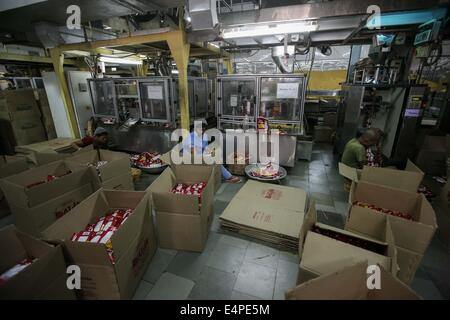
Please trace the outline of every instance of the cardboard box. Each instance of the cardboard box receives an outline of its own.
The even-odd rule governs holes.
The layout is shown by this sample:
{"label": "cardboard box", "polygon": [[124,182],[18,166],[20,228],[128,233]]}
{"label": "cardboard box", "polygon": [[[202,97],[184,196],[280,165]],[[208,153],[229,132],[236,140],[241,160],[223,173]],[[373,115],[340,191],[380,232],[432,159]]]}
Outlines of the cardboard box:
{"label": "cardboard box", "polygon": [[14,137],[14,139],[17,145],[29,144],[41,141],[46,140],[45,130],[41,121],[39,117],[38,118],[32,117],[22,117],[10,122],[10,124]]}
{"label": "cardboard box", "polygon": [[366,182],[353,183],[350,193],[349,200],[350,204],[359,201],[374,205],[378,207],[402,212],[410,214],[414,220],[409,220],[375,211],[371,209],[353,205],[351,205],[347,219],[345,229],[360,234],[384,241],[385,237],[382,228],[388,220],[391,226],[395,241],[395,246],[400,249],[398,262],[400,269],[398,276],[403,282],[408,283],[412,281],[421,258],[425,252],[437,228],[436,218],[434,210],[423,194],[419,194],[373,184]]}
{"label": "cardboard box", "polygon": [[[214,192],[217,192],[220,187],[222,183],[222,177],[220,164],[214,164],[216,165],[212,165],[215,169],[214,180]],[[161,157],[161,161],[166,164],[170,166],[173,164],[171,158],[171,154],[172,150],[160,156]],[[198,164],[196,165],[210,166],[210,165],[204,164]],[[190,163],[194,163],[193,157]]]}
{"label": "cardboard box", "polygon": [[[344,230],[339,229],[323,224],[317,222],[317,216],[314,202],[312,202],[307,212],[300,232],[299,241],[299,251],[300,261],[298,277],[299,284],[322,275],[331,273],[360,262],[366,261],[370,264],[378,264],[390,272],[395,276],[398,270],[397,261],[397,252],[395,246],[394,238],[391,227],[388,219],[384,225],[385,241],[381,241]],[[372,251],[341,241],[313,231],[315,227],[325,230],[329,230],[338,234],[363,240],[380,247],[381,251],[377,252]]]}
{"label": "cardboard box", "polygon": [[[58,161],[32,169],[26,171],[0,180],[0,185],[6,197],[9,204],[24,208],[31,208],[48,201],[89,183],[95,184],[99,183],[97,175],[94,168],[88,168],[64,161]],[[55,175],[60,177],[52,181],[40,184],[30,188],[27,188],[29,185],[46,179],[48,175]],[[70,171],[70,174],[65,174]]]}
{"label": "cardboard box", "polygon": [[53,150],[49,149],[45,151],[39,152],[32,152],[27,155],[28,159],[33,163],[39,166],[60,160],[68,160],[72,156],[77,155],[93,150],[93,146],[91,145],[86,147],[82,148],[76,150],[75,148],[71,149],[64,150],[64,152],[57,152]]}
{"label": "cardboard box", "polygon": [[19,111],[12,112],[8,111],[0,111],[0,119],[3,119],[9,121],[16,121],[24,118],[28,118],[36,120],[40,120],[41,119],[41,115],[38,109],[37,108],[33,108],[30,106],[25,106],[20,108]]}
{"label": "cardboard box", "polygon": [[380,277],[381,289],[368,289],[367,284],[367,269],[368,265],[367,262],[361,262],[345,268],[336,272],[324,275],[306,282],[285,293],[286,300],[420,300],[421,298],[411,289],[396,278],[382,267],[380,267]]}
{"label": "cardboard box", "polygon": [[[151,214],[151,208],[149,196],[146,192],[98,190],[72,210],[44,231],[44,237],[50,240],[63,242],[69,263],[79,265],[82,275],[80,297],[84,299],[131,299],[156,250],[156,242]],[[70,239],[73,233],[83,230],[87,224],[92,223],[98,218],[105,215],[109,210],[118,208],[132,208],[133,212],[114,234],[111,238],[115,264],[111,263],[104,244],[71,241]]]}
{"label": "cardboard box", "polygon": [[[0,156],[0,179],[25,171],[29,168],[25,157],[15,156]],[[8,204],[4,195],[0,188],[0,219],[10,214],[10,210]]]}
{"label": "cardboard box", "polygon": [[0,264],[0,275],[26,258],[36,258],[37,260],[16,275],[0,286],[0,299],[36,299],[44,300],[54,299],[63,300],[75,299],[75,295],[73,291],[68,289],[66,283],[67,278],[66,267],[61,246],[54,246],[34,238],[18,230],[13,226],[8,226],[0,230],[0,255],[2,258]]}
{"label": "cardboard box", "polygon": [[220,216],[222,227],[234,231],[253,237],[292,249],[296,251],[298,243],[298,231],[300,230],[303,220],[305,211],[307,194],[302,189],[248,180],[231,201]]}
{"label": "cardboard box", "polygon": [[100,161],[107,161],[107,163],[98,168],[99,177],[102,182],[105,182],[120,175],[128,174],[131,178],[130,169],[130,158],[128,154],[119,152],[115,152],[107,150],[93,150],[72,156],[68,161],[81,165],[85,166],[89,166],[96,165]]}
{"label": "cardboard box", "polygon": [[334,129],[330,127],[324,126],[315,126],[314,129],[314,142],[331,142],[334,131]]}
{"label": "cardboard box", "polygon": [[102,182],[102,186],[104,189],[111,190],[134,190],[134,186],[133,179],[131,174],[131,170],[129,168],[129,171],[124,174],[121,175],[113,178],[106,181]]}
{"label": "cardboard box", "polygon": [[38,152],[47,152],[51,151],[61,153],[69,152],[69,153],[74,151],[72,144],[79,139],[71,138],[59,138],[51,140],[44,141],[37,143],[26,145],[16,147],[16,153],[28,154]]}
{"label": "cardboard box", "polygon": [[16,206],[12,203],[10,206],[14,219],[14,224],[21,230],[26,232],[31,235],[38,237],[42,237],[42,232],[53,223],[76,206],[101,187],[99,183],[89,183],[82,186],[55,198],[36,206],[32,208],[24,208]]}
{"label": "cardboard box", "polygon": [[39,109],[36,102],[33,90],[31,89],[22,89],[18,90],[6,90],[0,91],[0,112],[5,112],[14,113],[33,110],[39,115]]}
{"label": "cardboard box", "polygon": [[417,192],[418,188],[422,181],[425,173],[419,169],[415,164],[408,159],[405,170],[399,170],[388,168],[384,168],[364,166],[362,170],[350,167],[340,162],[339,165],[339,173],[343,176],[355,182],[364,181],[376,184],[413,192]]}
{"label": "cardboard box", "polygon": [[[156,215],[159,243],[160,247],[181,250],[195,251],[202,252],[207,240],[213,215],[214,179],[215,169],[213,166],[193,165],[173,165],[170,167],[166,168],[162,174],[153,182],[147,190],[151,195]],[[194,184],[192,183],[207,182],[206,186],[202,192],[201,205],[197,196],[176,194],[171,192],[172,187],[179,183]]]}

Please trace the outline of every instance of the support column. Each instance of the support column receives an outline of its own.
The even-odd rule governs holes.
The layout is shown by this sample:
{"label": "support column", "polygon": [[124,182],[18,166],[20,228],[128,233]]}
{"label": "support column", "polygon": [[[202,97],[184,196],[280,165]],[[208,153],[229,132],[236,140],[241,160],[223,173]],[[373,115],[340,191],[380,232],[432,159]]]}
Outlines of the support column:
{"label": "support column", "polygon": [[50,53],[54,69],[58,80],[61,93],[61,97],[65,108],[71,133],[73,138],[80,138],[80,135],[74,109],[70,95],[66,79],[65,77],[63,65],[64,65],[64,54],[55,48],[50,50]]}
{"label": "support column", "polygon": [[179,95],[178,104],[180,109],[181,117],[181,128],[185,129],[189,131],[190,126],[189,111],[189,104],[187,71],[189,54],[190,46],[187,41],[185,32],[180,30],[173,33],[167,40],[167,42],[171,51],[171,54],[174,59],[177,66],[179,79]]}

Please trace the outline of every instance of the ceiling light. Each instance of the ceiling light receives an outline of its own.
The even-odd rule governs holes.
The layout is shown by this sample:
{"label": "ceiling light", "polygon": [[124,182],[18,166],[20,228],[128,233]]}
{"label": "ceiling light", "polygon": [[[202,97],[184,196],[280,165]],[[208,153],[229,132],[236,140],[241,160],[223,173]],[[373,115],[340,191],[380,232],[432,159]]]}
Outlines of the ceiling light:
{"label": "ceiling light", "polygon": [[113,29],[111,27],[107,25],[103,25],[103,29],[106,30],[108,30]]}
{"label": "ceiling light", "polygon": [[102,56],[98,59],[101,61],[107,63],[125,64],[128,65],[141,65],[143,61],[139,60],[123,59],[122,58],[108,57]]}
{"label": "ceiling light", "polygon": [[275,35],[281,35],[286,34],[308,32],[317,30],[318,26],[317,21],[303,21],[299,22],[286,23],[264,24],[253,24],[231,28],[225,29],[221,32],[224,39],[242,38]]}

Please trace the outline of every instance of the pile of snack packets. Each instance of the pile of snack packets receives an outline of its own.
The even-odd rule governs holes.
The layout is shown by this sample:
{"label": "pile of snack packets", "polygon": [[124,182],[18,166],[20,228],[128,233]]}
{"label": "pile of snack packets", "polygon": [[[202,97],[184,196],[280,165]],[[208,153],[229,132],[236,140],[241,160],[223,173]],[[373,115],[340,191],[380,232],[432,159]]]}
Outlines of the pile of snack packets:
{"label": "pile of snack packets", "polygon": [[47,177],[43,180],[32,183],[26,186],[26,188],[31,188],[45,183],[50,182],[57,179],[72,173],[71,169],[70,171],[69,169],[67,172],[63,174],[58,176],[54,175],[47,175]]}
{"label": "pile of snack packets", "polygon": [[250,173],[253,177],[266,178],[275,178],[281,175],[281,172],[275,167],[271,164],[269,162],[269,164],[256,167]]}
{"label": "pile of snack packets", "polygon": [[162,155],[156,152],[143,152],[143,153],[136,155],[135,155],[130,156],[130,158],[131,164],[137,167],[142,168],[154,168],[159,167],[163,164],[160,158],[161,156]]}
{"label": "pile of snack packets", "polygon": [[25,258],[17,264],[0,275],[0,285],[7,282],[8,280],[12,278],[23,270],[34,262],[37,259]]}
{"label": "pile of snack packets", "polygon": [[175,194],[190,195],[194,195],[198,197],[199,201],[200,204],[201,202],[201,195],[203,191],[206,186],[206,182],[198,182],[200,183],[189,184],[177,183],[171,190],[171,192]]}
{"label": "pile of snack packets", "polygon": [[383,162],[383,159],[381,151],[379,147],[377,147],[377,149],[375,153],[369,148],[366,149],[367,166],[377,167],[381,167]]}
{"label": "pile of snack packets", "polygon": [[112,264],[115,264],[111,239],[113,235],[133,212],[133,210],[129,208],[124,208],[120,209],[116,209],[112,210],[105,215],[99,218],[93,223],[86,226],[84,230],[74,233],[71,238],[71,241],[83,242],[100,243],[105,244],[109,258]]}
{"label": "pile of snack packets", "polygon": [[314,226],[312,230],[314,232],[334,239],[340,241],[359,247],[363,249],[367,250],[381,254],[384,254],[385,250],[385,246],[381,244],[349,235],[336,232],[332,230],[320,228],[321,227]]}
{"label": "pile of snack packets", "polygon": [[366,203],[359,201],[357,201],[353,204],[364,208],[367,208],[386,214],[403,218],[409,220],[413,220],[413,218],[410,214],[394,210],[387,209],[378,207],[374,205]]}
{"label": "pile of snack packets", "polygon": [[418,189],[418,193],[422,193],[427,199],[427,200],[431,202],[436,196],[436,194],[425,186],[424,185],[420,185]]}

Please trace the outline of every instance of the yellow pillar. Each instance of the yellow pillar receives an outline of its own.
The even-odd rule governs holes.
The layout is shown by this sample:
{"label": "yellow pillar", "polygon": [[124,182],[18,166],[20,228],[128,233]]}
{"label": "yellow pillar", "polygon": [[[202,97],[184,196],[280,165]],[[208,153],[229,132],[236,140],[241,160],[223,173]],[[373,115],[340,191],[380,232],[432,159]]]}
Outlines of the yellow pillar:
{"label": "yellow pillar", "polygon": [[233,74],[233,69],[232,62],[230,58],[225,58],[227,59],[223,59],[225,65],[227,70],[227,74]]}
{"label": "yellow pillar", "polygon": [[145,77],[147,75],[148,65],[146,60],[144,60],[141,65],[137,65],[137,76],[141,77]]}
{"label": "yellow pillar", "polygon": [[76,117],[69,91],[63,68],[64,62],[64,53],[55,48],[50,50],[50,53],[54,69],[58,80],[61,93],[61,97],[65,108],[71,133],[73,138],[80,138]]}
{"label": "yellow pillar", "polygon": [[178,71],[179,83],[179,105],[181,116],[181,128],[189,131],[190,126],[189,111],[188,83],[187,75],[187,71],[189,54],[190,46],[186,39],[186,35],[184,31],[179,30],[179,31],[173,33],[167,40],[172,56],[174,59],[177,66]]}

